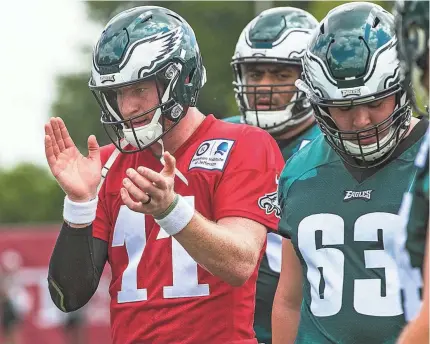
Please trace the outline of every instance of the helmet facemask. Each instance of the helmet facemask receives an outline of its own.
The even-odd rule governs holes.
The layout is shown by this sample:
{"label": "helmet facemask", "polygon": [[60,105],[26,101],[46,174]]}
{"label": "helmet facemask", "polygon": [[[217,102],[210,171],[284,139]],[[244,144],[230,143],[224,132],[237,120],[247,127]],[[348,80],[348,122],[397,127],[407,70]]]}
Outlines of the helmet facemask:
{"label": "helmet facemask", "polygon": [[283,63],[275,62],[277,63],[269,62],[262,58],[251,60],[248,57],[245,62],[244,59],[235,59],[232,64],[233,70],[235,76],[234,89],[237,102],[245,123],[259,127],[267,131],[271,134],[281,134],[287,131],[291,127],[301,123],[312,115],[312,108],[304,93],[296,88],[294,84],[295,79],[288,83],[268,83],[262,84],[249,79],[250,73],[265,73],[271,66],[282,69],[282,66],[296,67],[300,69],[300,62],[296,61],[286,61]]}
{"label": "helmet facemask", "polygon": [[303,60],[303,71],[301,79],[296,81],[296,86],[306,93],[314,109],[316,119],[328,143],[345,163],[357,168],[372,168],[380,165],[389,159],[407,133],[410,125],[411,113],[405,87],[400,83],[400,69],[397,57],[397,41],[394,30],[394,17],[380,6],[371,3],[359,2],[345,3],[330,11],[320,23],[319,30],[315,30]]}
{"label": "helmet facemask", "polygon": [[[189,108],[196,106],[199,92],[206,81],[206,74],[194,32],[187,22],[176,13],[165,8],[154,6],[140,6],[122,12],[109,21],[94,48],[93,55],[93,65],[89,86],[102,111],[101,121],[111,141],[121,152],[128,153],[142,151],[158,141],[162,146],[162,139],[186,114]],[[139,92],[139,83],[145,84]]]}
{"label": "helmet facemask", "polygon": [[[131,153],[144,150],[156,142],[160,141],[164,135],[172,129],[186,113],[188,109],[175,101],[173,94],[181,74],[182,64],[180,63],[170,63],[163,68],[151,74],[136,80],[111,87],[92,89],[92,92],[100,106],[102,110],[102,114],[101,121],[105,129],[111,140],[119,150],[125,153]],[[118,96],[125,88],[136,87],[141,84],[147,85],[149,81],[155,85],[158,101],[155,105],[135,115],[121,114],[120,107],[118,103]],[[134,147],[132,149],[125,150],[121,144],[121,140],[125,140]],[[142,102],[145,102],[145,93],[142,96]],[[133,92],[138,91],[133,89]]]}
{"label": "helmet facemask", "polygon": [[[374,94],[357,97],[350,99],[325,99],[321,98],[314,93],[311,98],[311,102],[315,115],[317,121],[328,143],[340,156],[345,162],[352,166],[360,168],[368,168],[377,166],[388,160],[400,142],[405,136],[410,125],[411,113],[409,103],[406,96],[406,92],[399,83],[387,89]],[[336,107],[341,108],[365,105],[377,101],[382,101],[389,96],[395,96],[393,112],[380,122],[364,129],[350,131],[339,129],[330,113],[330,108]],[[298,87],[304,89],[307,87],[305,83],[297,82]],[[375,139],[375,143],[365,144],[364,141]],[[305,78],[304,74],[301,75]]]}
{"label": "helmet facemask", "polygon": [[[280,138],[294,127],[308,119],[312,116],[312,107],[303,93],[295,87],[294,82],[300,76],[301,60],[305,53],[313,31],[318,26],[318,22],[309,12],[293,7],[275,7],[262,12],[247,24],[239,36],[232,59],[232,65],[234,76],[233,85],[237,103],[242,116],[242,121],[248,124],[259,127],[276,137]],[[261,77],[250,78],[245,72],[247,68],[252,66],[256,69],[261,68]],[[287,76],[286,72],[294,75]],[[287,71],[294,68],[294,72]],[[266,79],[268,73],[271,77]],[[276,71],[281,71],[277,75]]]}

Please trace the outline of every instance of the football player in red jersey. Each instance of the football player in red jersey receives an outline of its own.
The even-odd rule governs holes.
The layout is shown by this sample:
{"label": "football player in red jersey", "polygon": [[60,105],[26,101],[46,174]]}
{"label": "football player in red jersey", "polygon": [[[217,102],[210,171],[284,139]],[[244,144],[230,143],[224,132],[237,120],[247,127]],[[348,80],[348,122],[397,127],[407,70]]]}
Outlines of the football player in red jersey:
{"label": "football player in red jersey", "polygon": [[252,327],[258,266],[265,244],[267,229],[276,229],[280,212],[276,200],[277,179],[284,163],[277,144],[266,132],[254,127],[227,123],[203,114],[195,107],[200,89],[207,79],[193,29],[178,15],[164,8],[147,6],[130,9],[115,16],[106,26],[94,50],[92,74],[89,85],[103,111],[101,120],[114,143],[100,149],[94,136],[88,139],[89,156],[85,157],[78,152],[61,118],[53,118],[45,125],[45,145],[47,158],[51,171],[67,195],[64,204],[64,222],[51,258],[48,277],[50,294],[56,306],[66,312],[82,307],[96,290],[105,262],[109,261],[112,271],[112,280],[110,285],[112,338],[114,343],[206,343],[257,343]]}

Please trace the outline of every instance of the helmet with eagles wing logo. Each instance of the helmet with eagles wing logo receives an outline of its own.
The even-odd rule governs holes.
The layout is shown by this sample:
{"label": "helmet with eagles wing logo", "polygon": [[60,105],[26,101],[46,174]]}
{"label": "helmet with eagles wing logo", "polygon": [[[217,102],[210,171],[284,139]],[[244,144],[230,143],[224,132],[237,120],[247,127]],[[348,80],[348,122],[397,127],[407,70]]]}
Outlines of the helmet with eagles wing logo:
{"label": "helmet with eagles wing logo", "polygon": [[[242,121],[248,124],[260,127],[273,135],[281,134],[312,116],[312,109],[304,93],[295,88],[294,81],[301,73],[301,59],[304,55],[313,30],[318,26],[318,22],[309,12],[293,7],[276,7],[262,12],[247,25],[242,32],[237,43],[231,65],[234,73],[234,90],[238,106],[242,115]],[[259,67],[270,66],[271,74],[278,76],[268,83],[261,81],[257,75],[263,74],[260,69],[252,70]],[[291,80],[297,68],[297,77]],[[259,106],[262,101],[265,105]]]}
{"label": "helmet with eagles wing logo", "polygon": [[[400,81],[400,70],[396,49],[397,41],[393,15],[378,5],[365,2],[352,2],[335,7],[320,23],[319,29],[315,31],[303,60],[302,80],[297,80],[296,85],[307,94],[315,112],[315,116],[328,143],[346,163],[359,168],[367,168],[379,165],[388,159],[406,134],[410,124],[411,112],[405,90]],[[380,122],[358,130],[343,130],[338,127],[333,119],[331,112],[333,108],[340,111],[347,111],[356,106],[374,106],[381,103],[383,99],[394,96],[394,110]]]}
{"label": "helmet with eagles wing logo", "polygon": [[[89,86],[102,110],[101,121],[112,142],[124,153],[140,151],[157,142],[186,115],[188,108],[196,105],[199,92],[206,81],[206,74],[194,32],[187,22],[176,13],[165,8],[153,6],[141,6],[121,12],[109,21],[101,35],[94,49],[92,70]],[[157,105],[129,116],[121,112],[120,99],[123,92],[128,88],[136,87],[137,96],[145,97],[145,88],[140,89],[135,86],[149,82],[154,84],[158,98]],[[170,125],[166,126],[166,120],[170,121]]]}

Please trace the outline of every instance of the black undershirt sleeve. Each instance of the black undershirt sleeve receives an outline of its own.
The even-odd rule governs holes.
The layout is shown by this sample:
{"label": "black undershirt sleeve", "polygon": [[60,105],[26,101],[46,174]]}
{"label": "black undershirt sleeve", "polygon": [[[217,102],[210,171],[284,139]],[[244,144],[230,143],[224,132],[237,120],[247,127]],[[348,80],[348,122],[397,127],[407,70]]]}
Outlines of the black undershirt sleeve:
{"label": "black undershirt sleeve", "polygon": [[107,259],[108,251],[108,244],[106,241],[92,237],[92,225],[82,228],[74,229],[67,224],[63,223],[61,230],[56,242],[49,264],[48,281],[50,294],[53,301],[58,308],[64,312],[70,312],[78,309],[85,305],[91,298],[97,289],[103,269]]}

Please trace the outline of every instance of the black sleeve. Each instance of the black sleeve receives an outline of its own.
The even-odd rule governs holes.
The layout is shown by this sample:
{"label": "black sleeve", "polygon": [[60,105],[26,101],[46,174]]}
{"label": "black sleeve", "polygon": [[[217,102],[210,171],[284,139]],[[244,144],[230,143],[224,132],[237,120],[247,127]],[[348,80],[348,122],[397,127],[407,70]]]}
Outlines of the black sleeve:
{"label": "black sleeve", "polygon": [[90,299],[97,289],[102,272],[107,259],[108,245],[106,241],[92,237],[92,225],[84,228],[74,229],[64,222],[58,237],[50,260],[48,277],[49,291],[52,299],[56,306],[64,312],[68,312],[76,310],[85,305]]}

